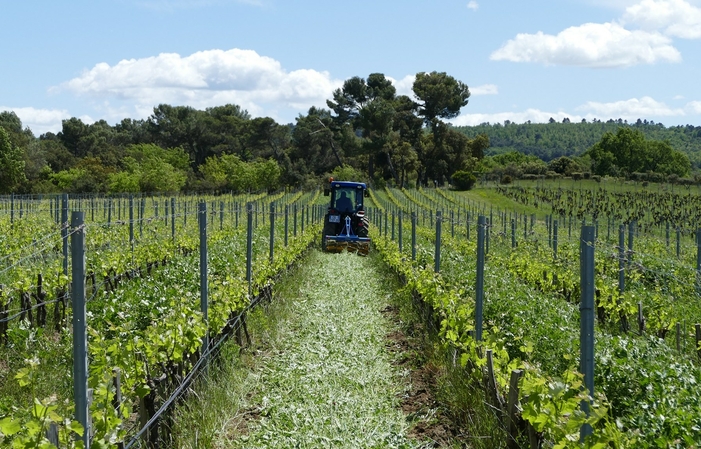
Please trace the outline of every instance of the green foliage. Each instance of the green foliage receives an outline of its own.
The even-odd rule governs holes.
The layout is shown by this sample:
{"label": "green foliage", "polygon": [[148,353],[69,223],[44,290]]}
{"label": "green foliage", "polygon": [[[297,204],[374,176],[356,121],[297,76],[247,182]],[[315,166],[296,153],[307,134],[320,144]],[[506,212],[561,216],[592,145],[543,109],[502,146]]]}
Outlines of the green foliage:
{"label": "green foliage", "polygon": [[[58,433],[59,447],[72,448],[78,449],[83,447],[83,441],[74,439],[74,434],[82,437],[84,430],[79,423],[61,415],[58,403],[55,396],[40,400],[32,394],[33,402],[30,408],[32,412],[25,418],[6,416],[0,420],[0,442],[15,449],[30,449],[34,448],[49,449],[57,447],[47,440],[46,433],[51,425],[56,426]],[[15,376],[20,388],[34,390],[37,383],[37,376],[40,365],[39,359],[36,357],[26,360],[27,366],[18,371]],[[94,439],[96,447],[106,447],[102,434],[98,434]]]}
{"label": "green foliage", "polygon": [[558,173],[564,176],[571,176],[573,172],[580,171],[580,168],[573,158],[562,156],[553,160],[548,163],[548,170]]}
{"label": "green foliage", "polygon": [[165,149],[153,144],[140,144],[127,147],[126,151],[127,155],[122,162],[124,170],[110,175],[108,181],[109,191],[114,193],[123,192],[179,192],[186,183],[189,166],[188,156],[181,148]]}
{"label": "green foliage", "polygon": [[454,172],[451,178],[453,187],[456,190],[462,191],[471,189],[477,181],[475,175],[467,171],[459,171]]}
{"label": "green foliage", "polygon": [[577,123],[529,123],[518,124],[508,121],[492,124],[486,123],[476,126],[455,128],[472,138],[483,133],[489,136],[491,143],[491,155],[511,151],[535,155],[547,162],[562,156],[580,156],[601,140],[602,136],[608,132],[615,134],[622,128],[637,130],[643,133],[646,139],[669,143],[674,149],[687,155],[695,168],[701,166],[701,127],[689,125],[668,127],[645,120],[634,124],[629,124],[620,119],[603,122],[599,120]]}
{"label": "green foliage", "polygon": [[87,170],[79,168],[72,168],[68,170],[64,170],[54,174],[50,175],[50,179],[56,184],[61,191],[66,192],[70,192],[74,191],[74,186],[78,185],[80,181],[87,176]]}
{"label": "green foliage", "polygon": [[630,128],[619,128],[616,134],[607,132],[598,143],[593,146],[587,153],[593,161],[594,172],[599,175],[610,175],[615,174],[619,171],[629,174],[636,172],[658,172],[666,175],[673,174],[680,176],[686,175],[691,167],[688,157],[682,153],[674,150],[668,142],[646,140],[644,135],[641,131]]}
{"label": "green foliage", "polygon": [[110,176],[117,169],[104,166],[99,158],[85,157],[75,166],[69,169],[48,175],[49,179],[57,186],[60,191],[68,193],[103,193],[107,191]]}
{"label": "green foliage", "polygon": [[208,187],[215,190],[230,190],[237,193],[251,191],[272,191],[279,188],[282,172],[278,164],[273,159],[244,162],[236,155],[221,155],[223,156],[209,158],[200,168]]}
{"label": "green foliage", "polygon": [[[94,391],[90,413],[94,434],[91,445],[96,448],[113,447],[125,438],[135,403],[151,391],[152,380],[166,373],[169,380],[159,385],[159,401],[168,395],[194,363],[194,354],[201,350],[202,338],[209,328],[212,336],[220,334],[230,316],[235,316],[249,304],[249,294],[256,296],[299,257],[319,235],[319,225],[309,226],[283,247],[281,238],[275,238],[275,258],[270,260],[266,245],[255,245],[253,284],[249,292],[242,256],[245,252],[245,230],[233,227],[233,215],[227,209],[225,226],[210,226],[209,267],[210,299],[209,320],[204,321],[200,308],[196,249],[198,245],[197,220],[177,220],[177,234],[171,236],[170,225],[148,213],[162,203],[162,198],[151,198],[152,205],[144,210],[149,219],[143,221],[144,233],[126,246],[127,226],[92,226],[87,240],[86,264],[88,272],[105,281],[104,288],[93,290],[87,305],[90,369],[88,385]],[[58,425],[60,447],[82,447],[73,439],[72,432],[83,430],[68,417],[72,416],[71,385],[70,324],[60,332],[30,325],[28,320],[12,320],[2,354],[30,360],[28,367],[3,358],[3,379],[14,376],[20,383],[16,396],[5,394],[10,388],[3,384],[0,399],[0,447],[51,448],[45,437],[47,426]],[[51,303],[67,289],[68,278],[61,274],[60,257],[53,257],[53,242],[45,242],[46,250],[35,239],[46,232],[34,225],[37,217],[52,230],[56,224],[49,213],[48,199],[22,219],[22,226],[9,226],[9,217],[1,221],[0,244],[5,236],[14,245],[20,245],[46,257],[33,257],[28,267],[19,266],[3,275],[1,301],[30,289],[37,272],[44,274],[44,288]],[[320,193],[314,192],[305,194],[247,195],[232,200],[244,202],[262,200],[265,204],[276,201],[304,206],[315,203]],[[115,367],[121,371],[124,400],[118,413],[113,404],[115,392],[112,378]],[[56,344],[60,355],[50,359],[38,345],[47,341]],[[268,238],[269,226],[258,226],[254,238],[258,241]],[[23,254],[12,247],[7,256],[10,265],[23,258]],[[279,237],[284,224],[277,220],[276,232]],[[261,176],[270,176],[270,170],[258,169]],[[138,270],[139,276],[124,276],[134,270]],[[192,197],[179,205],[193,204]],[[39,359],[50,368],[39,367]],[[272,165],[261,160],[259,166]]]}
{"label": "green foliage", "polygon": [[441,118],[446,119],[454,118],[458,116],[461,108],[467,105],[470,94],[468,86],[443,72],[438,72],[434,71],[429,73],[421,72],[417,73],[413,86],[413,90],[415,95],[422,103],[419,108],[419,115],[424,117],[425,122],[428,124],[434,123],[435,119]]}
{"label": "green foliage", "polygon": [[329,174],[335,180],[340,181],[363,182],[367,183],[368,179],[366,174],[359,170],[346,164],[342,165],[344,166],[337,167]]}
{"label": "green foliage", "polygon": [[0,125],[0,193],[7,193],[14,192],[19,185],[26,180],[24,172],[25,166],[25,162],[22,156],[22,151],[16,146],[11,143],[8,133]]}

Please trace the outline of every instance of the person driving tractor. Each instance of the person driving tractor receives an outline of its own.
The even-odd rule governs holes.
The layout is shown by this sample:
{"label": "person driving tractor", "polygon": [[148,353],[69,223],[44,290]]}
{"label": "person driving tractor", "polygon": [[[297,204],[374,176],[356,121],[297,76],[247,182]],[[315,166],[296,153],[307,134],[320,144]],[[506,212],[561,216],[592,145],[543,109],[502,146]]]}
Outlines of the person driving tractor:
{"label": "person driving tractor", "polygon": [[346,192],[342,191],[340,196],[336,202],[336,207],[339,211],[344,212],[348,212],[352,211],[353,207],[350,198],[348,198]]}

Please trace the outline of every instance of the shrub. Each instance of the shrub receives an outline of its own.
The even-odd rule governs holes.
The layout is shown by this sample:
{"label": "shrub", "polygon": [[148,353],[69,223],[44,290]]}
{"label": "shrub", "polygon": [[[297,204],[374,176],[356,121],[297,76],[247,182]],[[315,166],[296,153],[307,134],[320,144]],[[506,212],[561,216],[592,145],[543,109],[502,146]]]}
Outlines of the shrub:
{"label": "shrub", "polygon": [[589,179],[591,178],[591,173],[589,172],[584,172],[583,174],[583,178],[588,180]]}
{"label": "shrub", "polygon": [[665,178],[664,174],[651,171],[647,173],[647,180],[651,182],[663,182]]}
{"label": "shrub", "polygon": [[576,181],[581,180],[582,180],[583,176],[582,173],[576,172],[578,173],[572,173],[572,179]]}
{"label": "shrub", "polygon": [[504,175],[501,179],[501,184],[511,184],[512,182],[512,177],[509,175]]}
{"label": "shrub", "polygon": [[637,182],[637,181],[641,181],[647,178],[645,173],[638,172],[634,172],[630,174],[630,179]]}
{"label": "shrub", "polygon": [[[368,182],[367,175],[363,172],[347,164],[343,164],[345,165],[335,167],[330,176],[334,178],[334,180],[341,181],[364,182]],[[329,176],[327,175],[323,179],[328,180]]]}
{"label": "shrub", "polygon": [[600,175],[592,175],[592,179],[598,183],[600,183],[602,179]]}
{"label": "shrub", "polygon": [[468,190],[472,188],[476,182],[476,178],[475,175],[467,171],[460,170],[455,172],[452,176],[452,185],[455,190]]}

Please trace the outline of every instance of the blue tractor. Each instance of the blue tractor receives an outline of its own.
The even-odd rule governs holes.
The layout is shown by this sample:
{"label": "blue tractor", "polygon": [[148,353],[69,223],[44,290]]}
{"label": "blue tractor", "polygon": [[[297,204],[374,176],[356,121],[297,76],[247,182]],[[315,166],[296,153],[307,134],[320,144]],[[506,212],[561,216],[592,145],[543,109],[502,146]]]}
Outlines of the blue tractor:
{"label": "blue tractor", "polygon": [[364,198],[369,196],[366,184],[357,182],[335,181],[331,177],[328,188],[324,188],[324,196],[330,196],[330,203],[324,219],[324,225],[321,244],[323,251],[338,253],[343,251],[356,252],[360,255],[367,255],[369,251],[370,239],[368,235],[369,223],[365,213]]}

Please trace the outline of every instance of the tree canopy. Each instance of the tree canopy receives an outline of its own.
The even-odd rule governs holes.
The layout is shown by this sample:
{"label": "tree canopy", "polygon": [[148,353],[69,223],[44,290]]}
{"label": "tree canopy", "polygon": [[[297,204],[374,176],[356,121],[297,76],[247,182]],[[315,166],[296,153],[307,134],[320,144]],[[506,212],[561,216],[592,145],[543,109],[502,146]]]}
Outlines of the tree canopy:
{"label": "tree canopy", "polygon": [[673,149],[669,142],[663,141],[647,140],[641,131],[630,128],[619,128],[616,133],[608,132],[603,135],[600,141],[585,153],[592,159],[593,172],[599,175],[607,175],[623,173],[630,174],[640,172],[652,172],[670,175],[685,176],[691,168],[691,163],[686,155]]}
{"label": "tree canopy", "polygon": [[12,143],[9,135],[2,126],[0,128],[0,193],[10,193],[16,191],[17,187],[25,180],[25,175],[24,170],[25,166],[25,162],[22,157],[22,153],[21,149]]}

